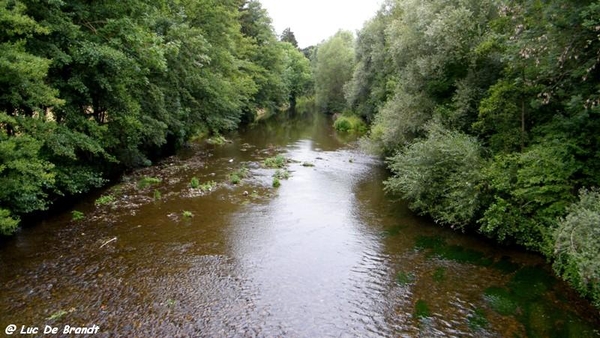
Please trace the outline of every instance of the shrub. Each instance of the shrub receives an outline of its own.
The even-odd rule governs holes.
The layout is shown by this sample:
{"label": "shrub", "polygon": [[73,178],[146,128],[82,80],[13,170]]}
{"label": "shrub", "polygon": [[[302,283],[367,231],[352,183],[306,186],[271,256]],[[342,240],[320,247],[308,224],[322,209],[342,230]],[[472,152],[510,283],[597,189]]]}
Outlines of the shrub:
{"label": "shrub", "polygon": [[592,299],[595,306],[600,308],[600,262],[598,258],[600,254],[600,191],[596,190],[589,191],[582,188],[580,192],[579,201],[570,206],[566,217],[559,219],[555,235],[555,261],[553,265],[556,272],[583,294]]}
{"label": "shrub", "polygon": [[368,130],[367,126],[361,118],[357,116],[349,116],[341,115],[336,119],[334,123],[334,127],[337,131],[344,132],[351,132],[364,133]]}
{"label": "shrub", "polygon": [[428,128],[428,137],[415,143],[388,159],[388,164],[394,175],[385,182],[385,188],[388,192],[399,193],[410,202],[410,207],[422,213],[428,213],[438,222],[453,226],[463,227],[472,221],[479,207],[480,196],[477,187],[481,179],[480,171],[483,163],[480,153],[480,146],[475,139],[459,132],[448,131],[440,126],[431,124]]}
{"label": "shrub", "polygon": [[5,209],[0,208],[0,234],[3,235],[10,235],[14,233],[18,228],[19,220],[18,218],[13,218],[11,215],[10,211]]}

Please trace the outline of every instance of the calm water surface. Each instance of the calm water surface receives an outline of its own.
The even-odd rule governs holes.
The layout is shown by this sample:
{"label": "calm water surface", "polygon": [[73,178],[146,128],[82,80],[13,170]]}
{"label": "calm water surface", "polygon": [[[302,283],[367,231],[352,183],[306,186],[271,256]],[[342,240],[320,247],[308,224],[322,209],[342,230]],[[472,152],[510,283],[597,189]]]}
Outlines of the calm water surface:
{"label": "calm water surface", "polygon": [[[383,194],[381,181],[387,176],[380,160],[360,152],[351,137],[335,134],[327,117],[316,115],[280,121],[276,119],[230,136],[232,142],[221,146],[195,145],[155,166],[127,175],[122,183],[100,193],[114,196],[114,202],[98,206],[93,203],[101,194],[84,199],[72,209],[84,212],[86,219],[74,222],[70,213],[55,216],[26,229],[0,247],[0,333],[9,324],[34,326],[99,325],[99,336],[179,337],[503,337],[524,336],[598,337],[599,313],[563,284],[551,277],[543,258],[515,249],[501,248],[479,238],[466,236],[437,226],[411,213],[404,203]],[[291,177],[278,188],[271,187],[274,170],[263,167],[262,160],[279,154],[286,156]],[[216,181],[217,187],[207,193],[189,187],[193,176],[201,182]],[[249,168],[249,176],[236,185],[229,183],[228,175],[243,167]],[[138,184],[143,177],[160,177],[160,183],[143,188]],[[194,217],[183,217],[184,210],[192,213]]]}

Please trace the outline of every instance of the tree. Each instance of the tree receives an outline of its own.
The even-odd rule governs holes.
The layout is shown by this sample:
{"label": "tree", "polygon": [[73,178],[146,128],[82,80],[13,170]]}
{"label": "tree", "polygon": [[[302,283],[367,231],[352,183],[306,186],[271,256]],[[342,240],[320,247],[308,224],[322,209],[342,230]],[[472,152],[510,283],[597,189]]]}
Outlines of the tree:
{"label": "tree", "polygon": [[292,108],[296,106],[296,99],[301,96],[305,95],[309,92],[312,85],[312,75],[310,65],[310,61],[296,48],[288,42],[281,44],[284,52],[284,68],[283,77],[285,85],[289,94],[289,101]]}
{"label": "tree", "polygon": [[346,101],[344,95],[344,85],[351,79],[354,65],[354,38],[352,33],[347,31],[339,31],[335,35],[324,42],[317,47],[314,59],[314,63],[316,104],[322,112],[335,113],[344,111],[347,107]]}
{"label": "tree", "polygon": [[285,42],[287,42],[294,46],[296,48],[298,48],[298,43],[296,39],[294,34],[289,27],[285,29],[284,30],[281,35],[280,40],[280,41]]}

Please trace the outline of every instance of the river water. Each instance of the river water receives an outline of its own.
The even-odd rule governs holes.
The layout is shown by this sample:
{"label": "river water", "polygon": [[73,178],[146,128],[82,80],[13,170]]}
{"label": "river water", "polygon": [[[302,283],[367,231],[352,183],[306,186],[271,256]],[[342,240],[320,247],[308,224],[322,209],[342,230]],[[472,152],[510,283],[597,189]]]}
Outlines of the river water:
{"label": "river water", "polygon": [[[309,115],[284,119],[274,119],[229,136],[232,141],[223,145],[196,144],[150,168],[128,174],[121,183],[77,203],[72,209],[83,213],[83,219],[75,220],[71,212],[55,215],[38,224],[29,226],[0,247],[0,333],[10,324],[29,327],[99,326],[99,337],[419,337],[598,337],[599,313],[564,284],[552,277],[550,269],[541,257],[513,248],[503,248],[480,238],[450,231],[410,212],[405,203],[384,194],[381,185],[387,174],[380,159],[361,153],[352,136],[336,134],[327,116]],[[285,156],[290,177],[277,188],[271,186],[276,169],[264,167],[263,160],[278,155]],[[202,184],[213,180],[217,185],[209,191],[190,187],[193,176]],[[231,183],[230,174],[246,167],[249,174],[237,184]],[[94,203],[103,195],[104,205]]]}

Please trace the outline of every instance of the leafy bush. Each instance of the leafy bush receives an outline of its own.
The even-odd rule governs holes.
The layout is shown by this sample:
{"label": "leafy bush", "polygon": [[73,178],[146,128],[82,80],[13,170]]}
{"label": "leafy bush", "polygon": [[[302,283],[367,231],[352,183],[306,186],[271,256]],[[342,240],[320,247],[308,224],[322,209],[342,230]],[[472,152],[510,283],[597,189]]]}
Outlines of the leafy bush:
{"label": "leafy bush", "polygon": [[553,265],[555,271],[584,295],[592,299],[596,307],[600,307],[600,262],[598,258],[600,254],[600,191],[581,189],[579,200],[568,208],[568,214],[558,221],[558,227],[555,232],[555,255],[556,259]]}
{"label": "leafy bush", "polygon": [[9,235],[14,233],[18,228],[19,220],[12,217],[10,211],[5,209],[0,208],[0,234],[3,235]]}
{"label": "leafy bush", "polygon": [[577,164],[566,145],[555,142],[545,142],[544,144],[534,145],[524,152],[498,156],[483,171],[486,183],[482,186],[483,194],[491,197],[484,212],[483,217],[479,220],[481,232],[500,241],[511,241],[551,256],[554,244],[553,233],[558,218],[565,215],[566,208],[573,199],[571,178],[577,169]]}
{"label": "leafy bush", "polygon": [[365,123],[360,117],[356,116],[349,116],[341,115],[336,119],[334,123],[334,127],[337,131],[344,132],[350,132],[365,133],[368,129]]}
{"label": "leafy bush", "polygon": [[481,181],[480,171],[483,165],[483,161],[480,155],[480,146],[475,139],[459,132],[449,131],[438,125],[432,123],[428,128],[428,137],[416,142],[388,159],[388,164],[394,175],[385,182],[385,187],[388,192],[398,193],[410,201],[411,208],[415,209],[422,213],[428,213],[438,222],[453,226],[463,227],[473,220],[480,205],[480,194],[477,187]]}

